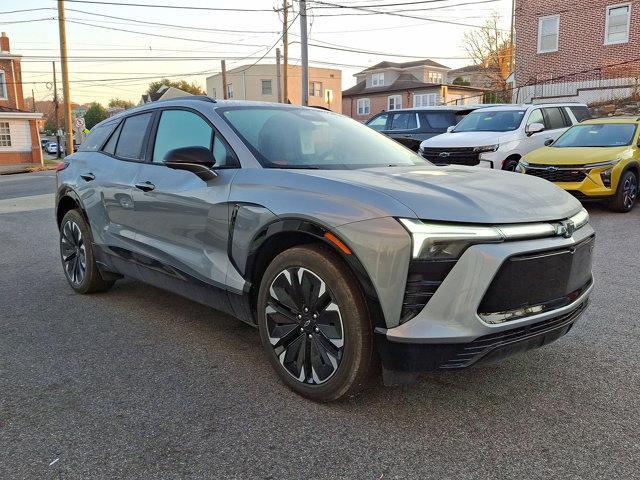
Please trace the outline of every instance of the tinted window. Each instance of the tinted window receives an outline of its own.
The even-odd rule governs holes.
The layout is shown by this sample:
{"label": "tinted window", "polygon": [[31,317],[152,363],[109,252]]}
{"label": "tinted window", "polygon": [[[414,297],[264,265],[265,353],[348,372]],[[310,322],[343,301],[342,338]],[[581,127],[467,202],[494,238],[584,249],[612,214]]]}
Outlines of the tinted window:
{"label": "tinted window", "polygon": [[547,120],[546,128],[552,130],[566,127],[567,125],[565,121],[565,118],[560,108],[556,107],[546,108],[543,110]]}
{"label": "tinted window", "polygon": [[503,132],[517,130],[521,124],[526,111],[522,110],[492,110],[490,111],[475,111],[466,116],[456,127],[454,132],[488,131],[495,132]]}
{"label": "tinted window", "polygon": [[546,126],[543,114],[541,109],[536,109],[531,112],[531,113],[527,122],[527,125],[530,125],[534,123],[539,123],[545,126],[546,129]]}
{"label": "tinted window", "polygon": [[152,117],[153,113],[146,113],[126,118],[122,127],[117,144],[115,152],[116,156],[129,159],[141,159],[142,148],[149,123]]}
{"label": "tinted window", "polygon": [[457,123],[454,115],[450,113],[444,112],[431,112],[427,113],[423,113],[422,117],[430,127],[434,130],[439,130],[446,131],[447,128]]}
{"label": "tinted window", "polygon": [[154,148],[153,158],[153,162],[160,163],[164,160],[166,153],[173,149],[185,147],[198,146],[211,149],[213,134],[213,128],[202,118],[198,115],[192,112],[181,110],[168,110],[162,112],[158,126]]}
{"label": "tinted window", "polygon": [[573,114],[579,123],[583,121],[591,118],[591,114],[587,106],[572,106],[568,108]]}
{"label": "tinted window", "polygon": [[428,162],[391,139],[377,133],[370,128],[350,118],[325,111],[287,107],[232,107],[217,110],[264,166],[268,168],[297,168],[350,169],[371,166],[406,165],[424,165]]}
{"label": "tinted window", "polygon": [[389,128],[389,130],[407,130],[414,129],[418,128],[417,121],[417,115],[414,113],[399,113],[393,115],[391,121]]}
{"label": "tinted window", "polygon": [[111,136],[109,140],[103,149],[104,152],[113,155],[115,154],[115,149],[120,132],[122,127],[122,123],[120,123],[120,124],[116,130]]}
{"label": "tinted window", "polygon": [[78,151],[96,151],[100,149],[108,137],[113,131],[117,125],[116,121],[111,123],[94,127],[79,147]]}
{"label": "tinted window", "polygon": [[373,129],[377,131],[381,131],[385,129],[386,127],[387,119],[388,115],[387,114],[383,114],[378,116],[377,116],[368,122],[367,125],[368,126]]}
{"label": "tinted window", "polygon": [[630,145],[633,139],[636,128],[636,124],[615,124],[602,124],[576,125],[565,132],[553,145],[553,147],[613,147]]}
{"label": "tinted window", "polygon": [[215,160],[215,167],[230,166],[235,166],[239,164],[235,155],[226,142],[217,134],[214,139],[213,153]]}

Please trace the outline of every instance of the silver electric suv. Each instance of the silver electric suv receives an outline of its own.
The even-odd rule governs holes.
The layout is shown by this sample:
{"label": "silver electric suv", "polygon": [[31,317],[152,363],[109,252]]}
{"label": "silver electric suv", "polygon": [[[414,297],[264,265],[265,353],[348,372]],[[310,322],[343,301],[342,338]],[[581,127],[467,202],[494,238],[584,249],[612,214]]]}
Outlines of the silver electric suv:
{"label": "silver electric suv", "polygon": [[381,370],[386,383],[406,382],[419,372],[463,368],[549,343],[569,331],[586,306],[592,286],[591,263],[594,233],[579,202],[549,182],[528,176],[456,166],[438,168],[382,134],[337,113],[288,105],[216,100],[205,97],[188,97],[149,104],[112,117],[95,126],[77,153],[68,156],[59,168],[56,207],[62,265],[68,282],[77,293],[105,291],[121,276],[131,277],[214,307],[258,327],[267,356],[283,381],[296,392],[320,402],[355,394]]}

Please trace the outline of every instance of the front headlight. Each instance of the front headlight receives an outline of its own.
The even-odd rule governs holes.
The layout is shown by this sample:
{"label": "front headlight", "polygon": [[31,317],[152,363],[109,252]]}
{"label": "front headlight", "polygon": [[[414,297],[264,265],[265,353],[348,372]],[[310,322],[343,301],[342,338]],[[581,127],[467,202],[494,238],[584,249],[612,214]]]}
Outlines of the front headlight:
{"label": "front headlight", "polygon": [[490,152],[494,152],[498,150],[499,146],[499,144],[494,144],[496,145],[479,146],[474,148],[473,151],[477,153]]}
{"label": "front headlight", "polygon": [[[547,223],[511,224],[487,226],[468,224],[431,223],[415,219],[398,219],[411,234],[413,244],[412,257],[416,259],[433,260],[453,260],[459,258],[466,249],[471,245],[543,238],[562,235],[564,231],[560,228],[564,223]],[[567,220],[573,224],[575,231],[587,224],[589,220],[589,216],[586,210],[582,210]]]}

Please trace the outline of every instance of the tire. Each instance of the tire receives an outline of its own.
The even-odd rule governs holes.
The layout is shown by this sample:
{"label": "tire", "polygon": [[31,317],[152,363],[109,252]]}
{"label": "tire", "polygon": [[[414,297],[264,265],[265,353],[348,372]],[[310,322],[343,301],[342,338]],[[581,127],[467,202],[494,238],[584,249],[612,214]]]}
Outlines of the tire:
{"label": "tire", "polygon": [[506,159],[503,165],[502,169],[506,171],[510,171],[515,172],[517,166],[519,162],[519,160],[515,159]]}
{"label": "tire", "polygon": [[308,245],[291,248],[278,255],[267,268],[261,281],[257,302],[257,316],[262,344],[272,365],[284,383],[297,393],[314,401],[326,402],[356,395],[370,384],[377,362],[374,358],[373,333],[365,302],[356,279],[341,259],[324,246]]}
{"label": "tire", "polygon": [[616,193],[610,204],[610,209],[617,212],[624,213],[629,212],[633,207],[636,201],[638,193],[638,176],[632,171],[628,170],[623,173],[619,181]]}
{"label": "tire", "polygon": [[81,212],[75,209],[67,212],[62,219],[60,230],[60,253],[64,274],[70,286],[78,293],[85,294],[106,291],[113,285],[114,280],[105,280],[101,275],[95,260],[91,233],[90,229]]}

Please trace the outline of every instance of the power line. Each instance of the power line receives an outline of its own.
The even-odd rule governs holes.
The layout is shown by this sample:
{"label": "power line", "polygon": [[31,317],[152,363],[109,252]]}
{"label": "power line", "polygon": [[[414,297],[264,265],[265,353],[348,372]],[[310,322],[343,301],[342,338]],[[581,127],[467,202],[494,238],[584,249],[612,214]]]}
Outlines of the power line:
{"label": "power line", "polygon": [[115,6],[136,7],[161,8],[172,9],[194,10],[207,11],[217,11],[240,12],[266,12],[273,13],[276,9],[254,9],[232,8],[209,7],[177,5],[157,4],[149,4],[125,2],[110,2],[98,0],[65,0],[71,3],[95,4]]}

